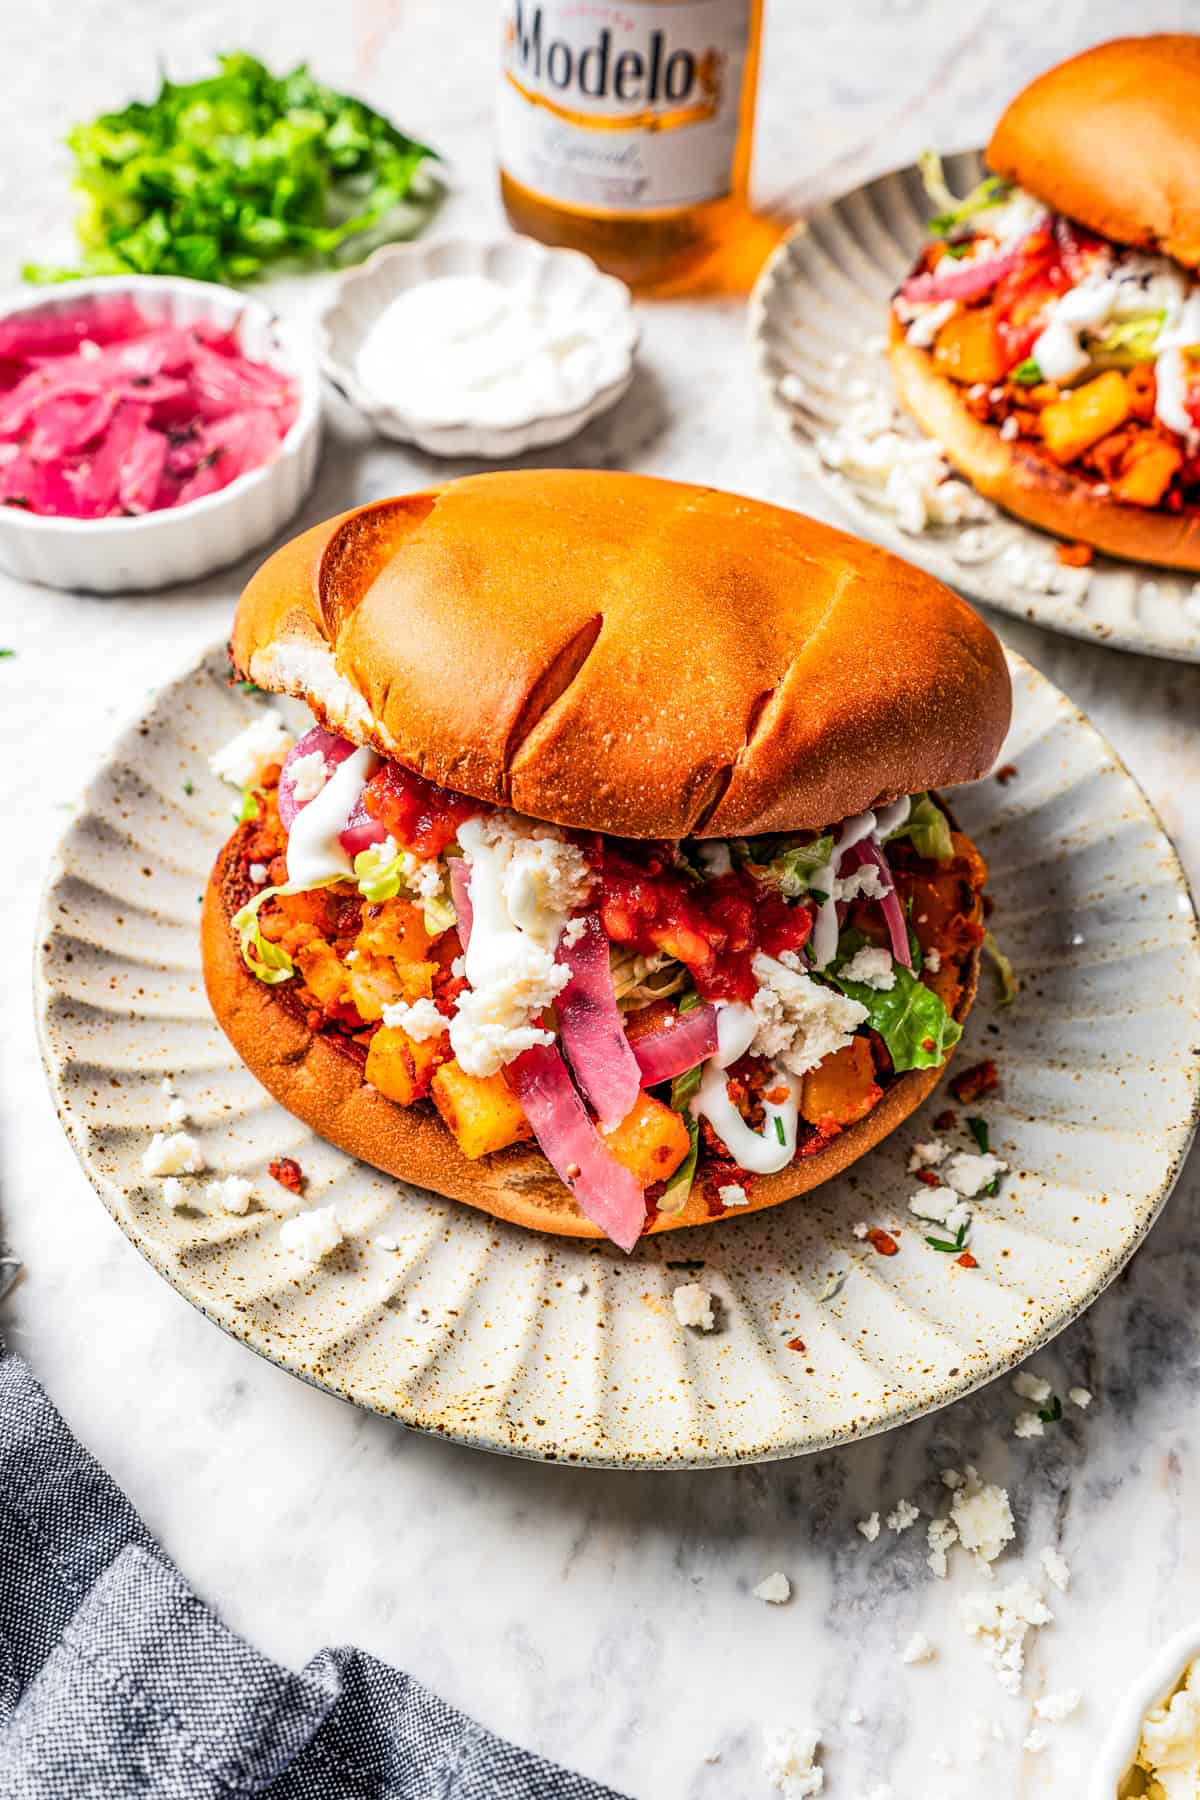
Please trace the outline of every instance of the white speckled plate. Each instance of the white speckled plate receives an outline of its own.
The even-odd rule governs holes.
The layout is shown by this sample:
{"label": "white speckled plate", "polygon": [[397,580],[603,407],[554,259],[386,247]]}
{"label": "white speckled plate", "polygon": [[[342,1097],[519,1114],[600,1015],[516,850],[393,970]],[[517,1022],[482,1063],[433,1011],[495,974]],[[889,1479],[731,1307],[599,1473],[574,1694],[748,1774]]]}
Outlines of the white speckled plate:
{"label": "white speckled plate", "polygon": [[[1098,557],[1087,571],[1064,567],[1056,559],[1055,538],[996,510],[991,520],[909,534],[883,504],[882,488],[831,469],[821,457],[819,445],[876,389],[895,399],[884,350],[891,294],[909,272],[927,235],[930,208],[917,167],[909,166],[849,193],[813,215],[779,246],[758,278],[749,313],[752,351],[775,412],[800,450],[805,468],[837,500],[861,531],[970,596],[1058,631],[1125,649],[1183,660],[1200,660],[1200,584],[1196,576]],[[978,151],[944,158],[948,182],[955,192],[966,192],[986,173]],[[914,421],[899,413],[899,428],[916,438],[922,435]]]}
{"label": "white speckled plate", "polygon": [[[198,904],[209,867],[230,826],[230,791],[208,776],[205,758],[265,703],[229,689],[218,651],[167,688],[101,767],[63,844],[45,896],[37,976],[41,1042],[61,1117],[87,1174],[123,1230],[162,1274],[218,1324],[284,1367],[359,1404],[485,1448],[544,1458],[623,1466],[715,1464],[796,1454],[888,1427],[951,1400],[1030,1353],[1098,1295],[1145,1234],[1175,1180],[1195,1124],[1200,1082],[1200,955],[1193,913],[1177,858],[1142,794],[1089,723],[1035,671],[1014,658],[1016,712],[1006,756],[1020,771],[1006,786],[990,780],[955,795],[955,807],[992,864],[996,928],[1026,983],[1014,1007],[1000,1011],[986,977],[956,1066],[995,1056],[1002,1087],[978,1107],[1013,1172],[977,1209],[971,1271],[929,1248],[904,1203],[915,1186],[904,1159],[948,1100],[943,1088],[911,1125],[820,1192],[758,1216],[652,1240],[634,1254],[526,1233],[384,1177],[320,1142],[269,1098],[228,1047],[207,1006],[199,965]],[[212,1169],[253,1176],[259,1201],[246,1217],[165,1208],[139,1160],[152,1132],[167,1124],[163,1077],[175,1082]],[[279,1245],[279,1218],[332,1200],[347,1229],[347,1242],[314,1271],[303,1271]],[[720,1298],[720,1330],[696,1336],[673,1318],[672,1287],[697,1276]],[[885,1259],[852,1235],[855,1221],[902,1227],[899,1255]],[[268,1161],[295,1155],[309,1180],[301,1203],[265,1175]]]}

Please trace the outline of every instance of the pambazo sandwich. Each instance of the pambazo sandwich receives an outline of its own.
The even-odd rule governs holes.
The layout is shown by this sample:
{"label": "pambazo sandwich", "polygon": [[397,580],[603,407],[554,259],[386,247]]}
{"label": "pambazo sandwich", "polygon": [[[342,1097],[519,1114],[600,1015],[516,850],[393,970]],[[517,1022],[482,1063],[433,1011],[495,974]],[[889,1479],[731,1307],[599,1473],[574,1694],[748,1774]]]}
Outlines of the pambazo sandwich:
{"label": "pambazo sandwich", "polygon": [[1200,35],[1124,38],[1089,50],[1042,75],[1014,100],[998,123],[985,155],[992,174],[962,200],[948,192],[936,156],[925,160],[926,183],[937,210],[919,263],[892,300],[890,361],[902,401],[976,489],[1011,512],[1065,538],[1136,561],[1200,569],[1200,122]]}
{"label": "pambazo sandwich", "polygon": [[203,907],[203,966],[215,1015],[249,1067],[278,1099],[324,1137],[383,1170],[526,1226],[634,1246],[643,1233],[768,1207],[825,1181],[896,1127],[937,1083],[975,993],[985,866],[935,791],[985,774],[1007,730],[1011,690],[1001,647],[983,622],[943,585],[884,552],[796,514],[726,494],[634,475],[566,472],[492,473],[364,507],[314,528],[275,554],[250,582],[238,609],[230,654],[245,681],[305,701],[318,721],[295,740],[266,712],[212,759],[216,770],[246,788],[241,821],[217,859]]}

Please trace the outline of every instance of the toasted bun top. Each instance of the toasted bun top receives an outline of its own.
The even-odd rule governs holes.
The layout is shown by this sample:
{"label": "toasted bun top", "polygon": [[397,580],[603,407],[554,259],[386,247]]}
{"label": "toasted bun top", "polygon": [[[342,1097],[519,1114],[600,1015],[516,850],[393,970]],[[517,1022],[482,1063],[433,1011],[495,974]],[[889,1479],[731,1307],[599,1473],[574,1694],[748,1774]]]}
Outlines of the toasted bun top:
{"label": "toasted bun top", "polygon": [[257,685],[302,696],[325,723],[447,786],[564,825],[638,837],[724,836],[818,827],[900,794],[975,779],[990,767],[1008,727],[1011,690],[1000,644],[978,616],[941,583],[885,552],[798,514],[712,490],[620,473],[554,471],[489,473],[365,507],[312,529],[273,555],[246,587],[234,625],[233,660]]}
{"label": "toasted bun top", "polygon": [[1060,212],[1116,242],[1162,250],[1191,269],[1200,266],[1200,35],[1165,34],[1118,39],[1095,47],[1049,70],[1018,95],[1000,119],[986,153],[989,165]]}

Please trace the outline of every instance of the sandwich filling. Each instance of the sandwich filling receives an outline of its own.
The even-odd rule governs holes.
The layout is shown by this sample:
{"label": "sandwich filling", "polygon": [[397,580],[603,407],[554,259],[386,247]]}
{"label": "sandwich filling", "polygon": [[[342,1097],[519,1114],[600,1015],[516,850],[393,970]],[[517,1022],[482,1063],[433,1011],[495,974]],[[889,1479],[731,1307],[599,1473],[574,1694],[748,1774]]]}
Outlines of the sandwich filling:
{"label": "sandwich filling", "polygon": [[213,758],[214,770],[244,790],[232,849],[234,926],[246,968],[302,1012],[307,1026],[361,1061],[364,1079],[398,1105],[433,1105],[468,1159],[497,1154],[533,1138],[588,1217],[627,1251],[657,1215],[682,1212],[696,1181],[712,1214],[747,1203],[753,1182],[816,1152],[869,1113],[904,1072],[940,1066],[962,1032],[955,1018],[967,960],[981,940],[982,859],[930,794],[910,795],[817,832],[735,840],[636,841],[562,828],[453,792],[317,726],[294,743],[269,713]]}
{"label": "sandwich filling", "polygon": [[1200,284],[1174,260],[1117,245],[1048,210],[1030,194],[994,176],[960,200],[949,192],[936,155],[921,160],[929,195],[939,209],[917,266],[893,299],[893,317],[909,343],[929,353],[939,373],[963,388],[965,404],[976,418],[1088,481],[1096,494],[1116,502],[1177,513],[1200,505]]}

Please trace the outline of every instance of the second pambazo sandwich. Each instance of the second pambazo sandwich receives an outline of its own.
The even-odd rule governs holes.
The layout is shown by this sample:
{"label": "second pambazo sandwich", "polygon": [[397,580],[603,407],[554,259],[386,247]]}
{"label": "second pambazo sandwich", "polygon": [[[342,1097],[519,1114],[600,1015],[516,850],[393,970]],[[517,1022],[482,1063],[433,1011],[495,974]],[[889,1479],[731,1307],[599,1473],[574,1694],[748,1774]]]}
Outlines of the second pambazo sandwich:
{"label": "second pambazo sandwich", "polygon": [[1045,73],[1015,99],[1001,118],[985,155],[994,174],[963,200],[948,193],[935,157],[926,161],[927,184],[938,208],[922,258],[893,301],[890,359],[902,401],[980,492],[1035,525],[1115,555],[1167,566],[1200,570],[1200,137],[1200,35],[1127,38],[1100,45]]}
{"label": "second pambazo sandwich", "polygon": [[205,980],[219,1021],[250,1068],[280,1101],[326,1138],[382,1169],[529,1227],[634,1245],[643,1232],[767,1207],[828,1179],[897,1126],[937,1083],[975,991],[985,867],[933,790],[985,774],[1008,727],[1011,688],[999,643],[975,614],[938,582],[885,553],[804,517],[721,493],[625,474],[486,474],[363,508],[311,530],[269,559],[242,596],[231,648],[236,671],[257,686],[304,699],[319,722],[294,741],[267,712],[213,759],[216,770],[247,788],[243,819],[217,859],[203,913]]}

